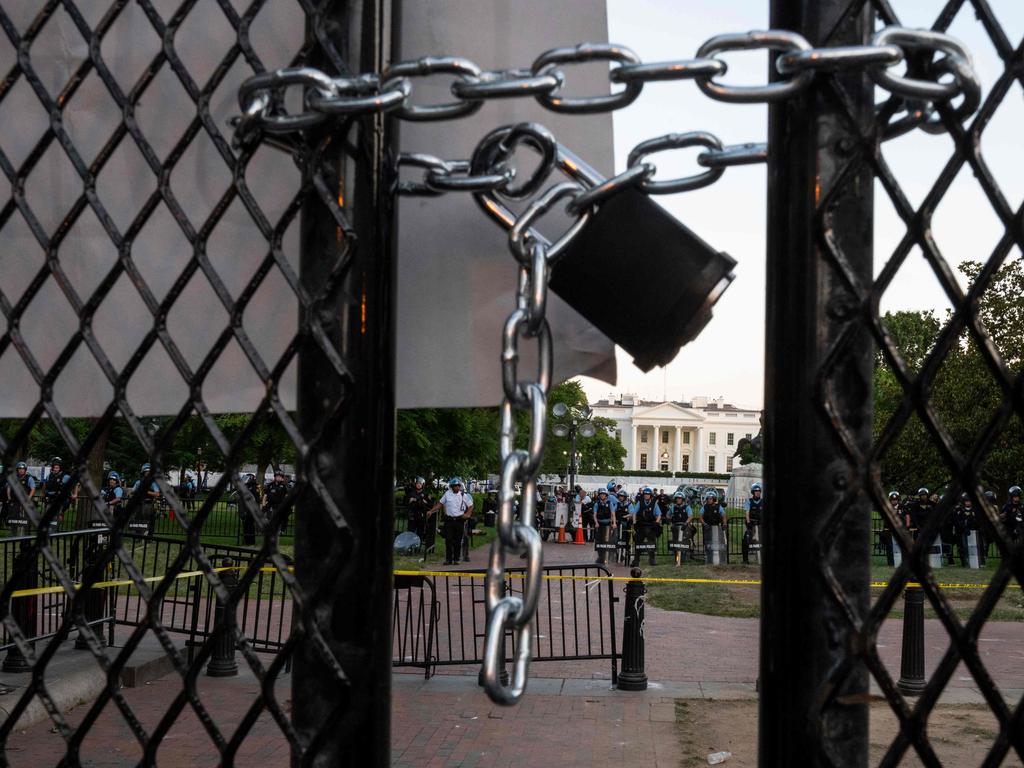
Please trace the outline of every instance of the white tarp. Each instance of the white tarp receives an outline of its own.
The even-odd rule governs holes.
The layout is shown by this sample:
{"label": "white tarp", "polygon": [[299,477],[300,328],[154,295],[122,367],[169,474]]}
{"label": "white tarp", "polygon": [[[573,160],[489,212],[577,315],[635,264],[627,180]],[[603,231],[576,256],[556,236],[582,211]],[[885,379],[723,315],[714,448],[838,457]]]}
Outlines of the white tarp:
{"label": "white tarp", "polygon": [[[53,140],[28,176],[18,210],[0,228],[0,292],[15,307],[46,264],[45,238],[77,301],[51,276],[21,314],[17,332],[44,374],[76,335],[82,308],[116,263],[119,241],[146,288],[142,294],[123,273],[92,315],[91,333],[115,372],[121,372],[154,324],[146,303],[159,305],[177,282],[185,288],[166,313],[166,335],[185,364],[195,372],[231,320],[212,284],[219,281],[230,302],[240,297],[267,254],[267,241],[232,189],[232,176],[223,156],[231,137],[226,121],[237,113],[236,88],[253,70],[239,56],[208,95],[217,141],[202,125],[185,148],[177,146],[198,112],[187,94],[204,90],[236,36],[216,3],[203,2],[191,10],[174,39],[175,52],[190,76],[184,83],[164,61],[132,110],[145,146],[126,136],[96,176],[95,192],[111,219],[105,222],[87,205],[66,233],[57,231],[84,191],[73,163],[92,164],[121,122],[121,109],[93,70],[67,99],[62,122],[80,157],[73,159]],[[495,405],[500,399],[499,341],[502,322],[513,304],[515,264],[507,249],[505,233],[481,213],[468,194],[450,194],[442,198],[403,198],[399,208],[398,402],[401,407]],[[487,68],[525,67],[546,48],[607,39],[603,0],[553,4],[539,0],[480,3],[419,0],[403,3],[401,56],[462,55]],[[522,99],[489,103],[470,119],[432,124],[401,124],[401,149],[467,159],[480,137],[495,127],[528,119],[540,121],[603,173],[612,171],[611,115],[562,117]],[[242,317],[242,328],[270,369],[296,333],[297,303],[280,269],[274,265],[253,291]],[[612,381],[616,372],[612,343],[552,295],[548,308],[554,331],[557,379],[583,373]],[[140,7],[129,3],[102,42],[102,58],[125,95],[136,87],[160,52],[161,40]],[[40,33],[28,52],[45,91],[56,101],[87,57],[88,45],[62,8]],[[134,413],[150,415],[178,412],[188,399],[188,388],[161,342],[155,344],[129,381],[125,394]],[[0,104],[0,147],[14,168],[21,168],[47,129],[47,109],[23,76]],[[201,395],[213,412],[250,411],[265,394],[265,386],[234,340],[209,370]],[[80,344],[53,387],[57,406],[65,416],[99,416],[113,399],[113,389],[85,344]],[[277,0],[266,5],[251,25],[250,40],[267,68],[286,65],[302,42],[304,18],[294,3]],[[285,154],[264,146],[247,169],[246,183],[272,226],[278,224],[298,185],[298,170]],[[25,416],[39,399],[39,390],[14,344],[0,356],[0,417]],[[608,90],[601,65],[566,69],[572,95]],[[298,218],[282,227],[281,251],[293,269],[297,264]],[[158,195],[156,171],[176,155],[167,200]],[[418,80],[416,99],[446,97],[442,82]],[[205,255],[212,279],[200,269],[187,276],[181,272],[196,249]],[[294,362],[279,387],[289,409],[295,401]],[[8,72],[17,55],[6,37],[0,45],[0,65]],[[36,9],[10,11],[23,32]],[[177,2],[154,3],[167,19]],[[10,184],[1,180],[0,198],[11,197]],[[84,3],[89,24],[101,14]],[[176,209],[189,222],[183,228],[171,213]],[[0,334],[9,330],[0,316]]]}

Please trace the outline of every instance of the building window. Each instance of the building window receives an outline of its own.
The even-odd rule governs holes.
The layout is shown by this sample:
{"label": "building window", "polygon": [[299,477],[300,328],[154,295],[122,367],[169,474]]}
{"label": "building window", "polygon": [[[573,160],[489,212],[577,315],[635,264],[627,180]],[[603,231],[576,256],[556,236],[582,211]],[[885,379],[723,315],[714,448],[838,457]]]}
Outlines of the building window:
{"label": "building window", "polygon": [[648,435],[647,430],[641,430],[640,435],[640,439],[641,443],[647,443],[648,441]]}
{"label": "building window", "polygon": [[747,432],[745,436],[748,440],[752,438],[752,434]]}
{"label": "building window", "polygon": [[713,445],[712,446],[716,445],[717,435],[715,432],[710,432],[709,435],[709,445]]}
{"label": "building window", "polygon": [[622,433],[621,429],[616,429],[615,432],[615,439],[620,442],[621,442],[622,437]]}
{"label": "building window", "polygon": [[647,470],[647,454],[640,454],[640,470]]}
{"label": "building window", "polygon": [[708,457],[708,472],[715,472],[715,463],[716,457],[712,455]]}
{"label": "building window", "polygon": [[727,433],[727,445],[729,446],[733,446],[734,444],[734,433]]}
{"label": "building window", "polygon": [[734,459],[731,455],[726,460],[726,472],[732,472],[734,463]]}
{"label": "building window", "polygon": [[682,441],[684,445],[689,445],[691,441],[691,433],[688,431],[684,431],[682,437]]}
{"label": "building window", "polygon": [[662,461],[660,467],[661,472],[665,472],[669,471],[669,465],[667,461]]}
{"label": "building window", "polygon": [[669,434],[670,434],[668,430],[663,430],[661,434],[661,441],[664,445],[669,443]]}
{"label": "building window", "polygon": [[689,459],[690,459],[689,455],[683,455],[681,458],[681,471],[685,472],[689,471]]}

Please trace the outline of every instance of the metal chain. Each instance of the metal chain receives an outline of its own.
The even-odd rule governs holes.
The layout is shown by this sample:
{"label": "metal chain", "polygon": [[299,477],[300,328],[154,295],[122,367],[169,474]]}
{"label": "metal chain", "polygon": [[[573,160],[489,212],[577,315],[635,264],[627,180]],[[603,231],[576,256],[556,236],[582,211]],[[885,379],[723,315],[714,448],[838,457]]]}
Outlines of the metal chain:
{"label": "metal chain", "polygon": [[[543,456],[553,361],[551,332],[545,315],[549,270],[604,198],[632,185],[651,195],[694,190],[714,183],[729,166],[765,162],[766,144],[725,145],[708,132],[670,134],[641,142],[629,153],[626,171],[606,180],[539,125],[526,123],[494,130],[479,143],[471,160],[446,160],[422,153],[401,154],[399,164],[423,169],[421,180],[398,182],[397,192],[412,195],[436,195],[451,191],[471,191],[485,212],[509,231],[509,246],[519,265],[515,309],[506,320],[502,340],[501,471],[497,536],[491,547],[486,583],[488,620],[482,677],[488,696],[498,704],[514,704],[524,694],[531,655],[531,625],[539,598],[542,572],[542,544],[533,524],[537,500],[536,478]],[[764,103],[787,99],[809,87],[817,73],[862,70],[900,101],[905,116],[882,127],[883,140],[917,128],[940,133],[945,127],[935,116],[937,107],[962,97],[952,116],[961,121],[977,109],[981,88],[967,49],[952,37],[936,32],[890,27],[880,30],[868,45],[815,49],[800,34],[779,30],[719,35],[702,44],[694,59],[644,64],[629,48],[610,44],[585,44],[543,52],[530,67],[486,72],[470,60],[456,57],[430,57],[395,64],[383,73],[335,79],[308,66],[261,73],[247,80],[238,92],[242,115],[235,121],[235,144],[246,145],[309,128],[331,117],[393,112],[401,119],[416,121],[451,120],[474,114],[489,99],[532,97],[551,112],[590,113],[616,110],[636,101],[647,82],[693,80],[707,96],[723,102]],[[779,79],[760,86],[735,86],[720,81],[729,69],[721,55],[734,50],[773,50]],[[596,61],[611,62],[608,81],[623,88],[608,95],[569,97],[561,94],[566,78],[560,67]],[[677,179],[655,181],[656,166],[645,159],[658,151],[703,146],[697,162],[705,171]],[[413,79],[438,74],[452,75],[452,102],[434,104],[413,104]],[[536,221],[563,202],[574,223],[553,242],[536,230]],[[516,181],[510,158],[521,143],[540,152],[540,163],[527,180]],[[526,556],[526,574],[521,597],[507,593],[505,559],[512,553]],[[925,79],[896,75],[891,69],[903,61],[907,51],[929,52]],[[534,377],[519,379],[519,338],[537,341],[539,367]],[[536,194],[556,168],[571,180],[551,186],[516,217],[497,197],[520,201]],[[527,448],[516,448],[516,411],[531,415]],[[514,665],[509,685],[502,684],[506,635],[514,641]],[[289,113],[284,100],[288,87],[302,87],[303,110]],[[516,483],[522,490],[518,521],[514,515]]]}
{"label": "metal chain", "polygon": [[[353,115],[394,111],[399,118],[414,121],[452,120],[476,113],[486,100],[531,97],[547,109],[562,113],[588,113],[614,111],[634,102],[647,82],[691,80],[712,99],[736,103],[766,103],[788,98],[807,88],[817,73],[865,69],[877,84],[902,99],[933,105],[964,97],[954,116],[959,120],[974,112],[980,100],[980,86],[968,51],[957,39],[943,33],[889,26],[878,32],[868,45],[815,48],[797,32],[774,30],[718,35],[703,43],[694,59],[645,63],[629,48],[613,44],[586,44],[544,51],[529,67],[487,72],[468,59],[457,57],[428,57],[394,64],[383,73],[334,78],[309,67],[289,68],[255,75],[243,84],[238,94],[242,115],[236,122],[235,142],[240,145],[257,139],[261,131],[276,134],[309,128],[332,115]],[[779,52],[774,67],[783,79],[756,86],[728,85],[720,80],[729,69],[722,55],[734,50],[770,50]],[[612,94],[577,97],[562,96],[566,77],[560,67],[597,61],[613,63],[607,74],[611,84],[624,86]],[[452,102],[414,105],[413,79],[438,74],[452,75]],[[924,51],[938,57],[928,68],[934,79],[909,78],[891,71],[904,60],[907,51]],[[290,85],[305,88],[302,112],[288,113],[283,96]],[[913,123],[937,133],[943,125],[929,114]]]}

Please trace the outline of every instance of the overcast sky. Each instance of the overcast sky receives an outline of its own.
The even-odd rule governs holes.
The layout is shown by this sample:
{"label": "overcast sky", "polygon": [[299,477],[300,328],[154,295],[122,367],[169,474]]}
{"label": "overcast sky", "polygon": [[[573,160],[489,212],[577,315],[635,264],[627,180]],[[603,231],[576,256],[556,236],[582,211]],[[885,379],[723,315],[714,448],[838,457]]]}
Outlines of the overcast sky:
{"label": "overcast sky", "polygon": [[[660,197],[660,202],[713,246],[737,259],[736,279],[715,308],[713,320],[698,339],[686,347],[668,367],[643,374],[619,350],[619,385],[613,388],[602,382],[584,379],[584,385],[592,399],[627,390],[648,398],[688,399],[695,395],[722,396],[739,405],[763,406],[766,180],[764,166],[730,168],[715,185],[695,192]],[[768,0],[731,0],[712,4],[705,0],[609,0],[609,40],[632,47],[644,61],[690,58],[707,38],[722,32],[767,28]],[[727,144],[765,141],[767,112],[766,106],[725,104],[707,99],[693,83],[648,83],[638,101],[615,113],[616,167],[621,171],[631,147],[643,140],[670,132],[711,131]],[[934,217],[934,236],[945,257],[953,266],[967,259],[986,259],[1001,234],[999,223],[969,169],[963,169]],[[1020,138],[1024,115],[1020,85],[1015,86],[983,135],[982,149],[1012,206],[1018,206],[1024,198],[1024,155]],[[883,153],[915,206],[923,199],[954,149],[949,137],[916,132],[886,144]],[[915,249],[882,299],[882,311],[934,308],[942,316],[950,304],[930,269]],[[968,3],[949,30],[970,48],[986,94],[1003,68]],[[881,189],[876,186],[875,243],[875,274],[879,272],[905,230]],[[764,81],[767,55],[760,53],[728,54],[728,82],[749,84]],[[903,0],[894,4],[905,26],[930,26],[946,0]],[[697,149],[654,155],[659,179],[694,173]],[[1024,4],[1017,0],[988,0],[1013,41],[1019,42],[1024,34]]]}

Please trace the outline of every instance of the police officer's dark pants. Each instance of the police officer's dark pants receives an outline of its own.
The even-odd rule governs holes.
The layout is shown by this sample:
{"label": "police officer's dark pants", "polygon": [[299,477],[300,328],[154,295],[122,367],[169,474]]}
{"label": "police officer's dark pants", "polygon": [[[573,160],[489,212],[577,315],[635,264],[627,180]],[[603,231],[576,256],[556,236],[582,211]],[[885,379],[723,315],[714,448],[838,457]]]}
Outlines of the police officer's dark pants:
{"label": "police officer's dark pants", "polygon": [[254,517],[249,511],[245,511],[243,518],[243,543],[247,545],[254,545],[255,543],[256,526]]}
{"label": "police officer's dark pants", "polygon": [[879,542],[886,558],[886,564],[891,566],[894,565],[894,556],[893,535],[891,531],[887,529],[883,529],[879,535]]}
{"label": "police officer's dark pants", "polygon": [[958,532],[957,539],[959,554],[960,565],[965,568],[969,566],[969,557],[968,553],[969,549],[968,538],[969,532],[966,530]]}
{"label": "police officer's dark pants", "polygon": [[[611,527],[610,523],[600,523],[599,521],[597,531],[597,544],[607,544],[611,542]],[[598,553],[597,564],[606,564],[608,561],[608,549],[598,549]]]}
{"label": "police officer's dark pants", "polygon": [[463,518],[459,517],[447,517],[445,522],[446,558],[446,562],[451,563],[457,563],[460,557],[465,526]]}
{"label": "police officer's dark pants", "polygon": [[[652,525],[639,524],[636,528],[635,537],[635,544],[647,543],[652,544],[656,542],[658,532],[660,527],[658,524]],[[636,567],[639,565],[640,555],[639,551],[634,551],[632,567]],[[655,550],[649,551],[649,563],[651,566],[656,565]]]}

